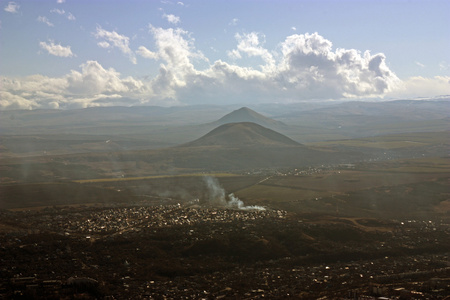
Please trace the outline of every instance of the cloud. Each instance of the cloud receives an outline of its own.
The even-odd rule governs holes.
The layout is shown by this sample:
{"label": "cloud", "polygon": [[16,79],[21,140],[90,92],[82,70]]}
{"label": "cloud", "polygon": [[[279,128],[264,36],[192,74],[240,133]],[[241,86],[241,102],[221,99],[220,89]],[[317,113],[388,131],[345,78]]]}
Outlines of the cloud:
{"label": "cloud", "polygon": [[41,107],[33,100],[31,100],[18,96],[6,91],[0,91],[0,108],[4,110],[7,109],[13,110],[14,109],[22,109],[29,110]]}
{"label": "cloud", "polygon": [[67,2],[64,0],[57,0],[57,3],[60,4]]}
{"label": "cloud", "polygon": [[[67,108],[114,105],[163,105],[219,103],[281,102],[310,101],[336,99],[358,99],[365,98],[434,96],[442,94],[450,94],[450,77],[443,76],[431,78],[413,77],[403,81],[399,79],[386,63],[385,54],[353,49],[333,48],[332,42],[317,33],[294,34],[287,37],[272,50],[265,48],[265,35],[255,32],[235,34],[236,46],[229,51],[230,61],[217,60],[211,63],[196,47],[192,33],[180,28],[162,28],[149,25],[149,32],[154,41],[151,45],[141,46],[134,52],[130,49],[129,38],[114,31],[110,32],[98,27],[95,33],[100,48],[117,49],[132,59],[137,55],[160,62],[158,75],[152,78],[139,79],[123,76],[113,68],[106,68],[96,61],[88,61],[66,75],[54,78],[38,75],[21,78],[0,77],[0,109],[22,108],[26,109],[43,108]],[[66,57],[74,56],[69,48],[49,42],[40,42],[41,47],[51,54]],[[242,66],[243,58],[246,66]]]}
{"label": "cloud", "polygon": [[108,42],[104,41],[100,41],[102,42],[98,42],[97,45],[102,48],[109,48],[111,46]]}
{"label": "cloud", "polygon": [[180,23],[180,17],[176,16],[172,14],[166,15],[168,14],[164,14],[163,17],[164,18],[170,23],[173,24],[177,25],[176,24]]}
{"label": "cloud", "polygon": [[167,29],[159,28],[149,25],[149,31],[153,36],[155,40],[155,52],[148,51],[144,46],[139,51],[140,55],[145,55],[150,58],[162,60],[164,63],[160,64],[159,75],[152,80],[152,89],[157,93],[159,98],[166,98],[177,99],[177,89],[186,87],[191,79],[194,79],[202,74],[194,66],[194,61],[201,60],[208,61],[202,52],[196,50],[194,46],[194,39],[191,38],[189,32],[179,28],[175,29],[171,28]]}
{"label": "cloud", "polygon": [[61,9],[54,9],[50,10],[51,13],[55,13],[61,15],[66,15],[68,20],[69,20],[73,21],[77,19],[75,17],[72,13],[68,12],[67,11],[67,16],[65,10]]}
{"label": "cloud", "polygon": [[291,30],[296,31],[297,29],[294,25],[293,27],[292,25]]}
{"label": "cloud", "polygon": [[64,13],[66,12],[62,9],[53,9],[51,10],[50,11],[50,12],[55,13],[62,15],[66,14]]}
{"label": "cloud", "polygon": [[39,16],[37,19],[37,21],[41,22],[51,27],[52,27],[55,25],[49,21],[47,17],[43,16]]}
{"label": "cloud", "polygon": [[[273,66],[275,62],[271,53],[266,49],[265,49],[260,45],[264,43],[265,37],[264,35],[253,32],[252,33],[241,35],[238,33],[234,36],[238,42],[237,49],[228,52],[228,54],[231,58],[236,59],[242,58],[242,54],[245,54],[250,57],[261,57],[266,64]],[[262,40],[263,42],[259,41]]]}
{"label": "cloud", "polygon": [[152,98],[152,92],[148,85],[141,81],[130,77],[123,78],[118,72],[111,68],[106,69],[95,61],[88,61],[80,66],[80,71],[72,70],[65,76],[53,78],[45,76],[39,75],[28,76],[23,78],[12,78],[0,76],[0,109],[25,109],[48,108],[61,108],[61,109],[90,107],[97,106],[120,105],[126,106],[137,105],[147,102]]}
{"label": "cloud", "polygon": [[450,95],[450,76],[437,76],[430,78],[425,78],[420,76],[416,76],[407,79],[400,83],[398,87],[390,92],[387,96],[398,98],[405,98],[426,97],[444,95]]}
{"label": "cloud", "polygon": [[[312,34],[294,35],[289,36],[278,46],[279,52],[270,51],[264,48],[264,35],[256,33],[236,34],[237,47],[229,52],[228,55],[239,62],[239,58],[248,57],[258,57],[262,58],[262,63],[254,67],[245,67],[221,61],[217,61],[206,70],[200,72],[195,70],[187,77],[190,81],[183,88],[179,88],[178,93],[180,101],[186,101],[190,98],[200,97],[201,92],[205,95],[203,101],[220,97],[215,95],[222,95],[224,100],[229,98],[233,101],[248,101],[253,98],[263,102],[271,101],[286,102],[320,99],[335,99],[382,96],[396,87],[400,80],[386,65],[384,55],[380,53],[373,55],[368,51],[362,53],[354,49],[339,49],[333,50],[331,42],[316,33]],[[189,97],[190,93],[196,93],[194,97]]]}
{"label": "cloud", "polygon": [[236,26],[238,23],[239,19],[235,18],[233,18],[229,23],[228,25],[232,26]]}
{"label": "cloud", "polygon": [[179,2],[176,3],[181,6],[182,6],[186,5],[184,3],[179,1]]}
{"label": "cloud", "polygon": [[145,58],[154,59],[158,59],[158,54],[149,50],[145,47],[144,46],[140,46],[136,52],[136,53]]}
{"label": "cloud", "polygon": [[[131,50],[129,46],[129,37],[125,36],[126,35],[121,35],[114,31],[109,31],[105,30],[98,26],[94,35],[98,39],[103,39],[104,41],[99,42],[98,45],[103,48],[107,48],[109,47],[113,48],[117,48],[123,53],[127,55],[132,63],[136,65],[136,58],[134,54]],[[108,47],[104,47],[108,44]]]}
{"label": "cloud", "polygon": [[425,67],[425,65],[417,61],[416,60],[415,64],[420,67],[423,68]]}
{"label": "cloud", "polygon": [[48,45],[46,42],[40,42],[39,44],[41,48],[45,50],[50,54],[55,56],[64,57],[71,57],[75,56],[72,52],[70,46],[62,46],[59,44],[54,44],[52,40]]}
{"label": "cloud", "polygon": [[71,21],[75,21],[76,19],[74,15],[73,14],[69,12],[67,15],[67,19]]}
{"label": "cloud", "polygon": [[57,78],[52,78],[40,75],[34,75],[23,78],[16,78],[0,77],[1,86],[0,93],[0,109],[24,109],[49,108],[55,107],[49,103],[57,101],[67,101],[63,95],[64,87],[64,80]]}
{"label": "cloud", "polygon": [[450,65],[449,63],[445,61],[441,61],[439,64],[439,68],[441,71],[445,71],[450,69]]}
{"label": "cloud", "polygon": [[21,6],[16,3],[12,1],[11,1],[7,3],[9,4],[4,7],[4,11],[11,13],[18,13],[18,11],[20,7]]}
{"label": "cloud", "polygon": [[333,51],[331,42],[316,33],[311,34],[289,35],[281,45],[281,59],[276,68],[274,79],[282,90],[301,93],[302,97],[323,99],[330,98],[348,98],[380,96],[394,88],[400,79],[387,67],[384,54],[380,53],[373,55],[368,51],[363,53],[354,49],[337,49]]}
{"label": "cloud", "polygon": [[143,86],[141,82],[130,77],[123,79],[120,78],[120,73],[111,68],[109,69],[104,69],[97,61],[89,61],[82,65],[81,66],[81,72],[72,70],[70,74],[66,76],[67,84],[67,91],[73,94],[80,95],[87,95],[85,96],[100,94],[114,95],[115,94],[125,94],[133,90],[137,90]]}

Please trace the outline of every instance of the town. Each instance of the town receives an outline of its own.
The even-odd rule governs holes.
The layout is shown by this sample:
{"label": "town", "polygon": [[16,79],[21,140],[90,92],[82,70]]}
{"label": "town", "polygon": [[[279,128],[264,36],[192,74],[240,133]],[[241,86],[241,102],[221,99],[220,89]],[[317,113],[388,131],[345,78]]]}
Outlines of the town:
{"label": "town", "polygon": [[167,298],[212,299],[233,298],[244,295],[247,299],[301,297],[310,298],[327,297],[344,299],[386,297],[392,299],[443,299],[450,291],[450,270],[448,246],[450,242],[450,225],[441,219],[421,220],[382,220],[339,218],[314,218],[294,214],[281,210],[241,210],[200,206],[195,200],[184,204],[176,203],[164,205],[85,205],[65,207],[49,207],[35,210],[1,211],[2,228],[1,235],[1,280],[0,292],[3,297],[20,299],[31,296],[36,299],[63,298],[72,295],[81,295],[87,299],[101,298],[110,299],[158,299]]}

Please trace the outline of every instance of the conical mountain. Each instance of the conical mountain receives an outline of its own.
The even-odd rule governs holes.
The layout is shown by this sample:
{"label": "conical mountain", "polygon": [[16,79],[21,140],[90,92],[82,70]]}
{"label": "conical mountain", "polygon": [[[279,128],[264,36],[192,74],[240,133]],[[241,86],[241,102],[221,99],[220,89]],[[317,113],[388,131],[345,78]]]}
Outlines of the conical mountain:
{"label": "conical mountain", "polygon": [[241,107],[243,108],[238,109],[224,116],[215,122],[213,123],[216,125],[220,125],[229,123],[250,122],[258,124],[262,126],[272,128],[274,127],[285,126],[285,124],[279,121],[277,121],[262,115],[246,107]]}
{"label": "conical mountain", "polygon": [[212,146],[235,147],[255,146],[259,147],[270,146],[299,146],[300,144],[286,136],[273,130],[264,127],[255,123],[247,122],[240,122],[238,123],[230,123],[222,125],[216,128],[200,138],[184,145],[185,147]]}

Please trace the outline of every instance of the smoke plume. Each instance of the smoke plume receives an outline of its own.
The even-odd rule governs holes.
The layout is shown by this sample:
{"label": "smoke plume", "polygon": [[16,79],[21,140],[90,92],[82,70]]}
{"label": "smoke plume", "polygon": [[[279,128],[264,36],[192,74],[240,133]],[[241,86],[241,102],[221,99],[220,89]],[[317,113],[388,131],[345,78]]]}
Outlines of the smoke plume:
{"label": "smoke plume", "polygon": [[204,178],[208,191],[208,195],[206,200],[208,204],[218,206],[222,206],[228,208],[238,209],[243,210],[265,210],[265,208],[260,206],[246,206],[242,200],[241,200],[232,193],[230,193],[227,197],[225,191],[221,186],[217,179],[213,177],[209,176],[205,176]]}

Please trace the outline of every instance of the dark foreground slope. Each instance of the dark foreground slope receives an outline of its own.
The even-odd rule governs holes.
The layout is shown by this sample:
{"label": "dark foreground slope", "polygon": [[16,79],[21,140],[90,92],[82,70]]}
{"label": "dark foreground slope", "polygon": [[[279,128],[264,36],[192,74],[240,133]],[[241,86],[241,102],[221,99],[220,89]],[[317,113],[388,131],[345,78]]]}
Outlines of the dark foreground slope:
{"label": "dark foreground slope", "polygon": [[[448,279],[450,275],[448,246],[450,239],[447,220],[429,219],[425,222],[408,219],[399,219],[394,221],[357,218],[357,219],[327,217],[311,218],[278,210],[255,211],[229,210],[172,205],[136,206],[52,208],[40,211],[0,212],[1,238],[0,256],[2,260],[0,298],[5,299],[265,299],[374,299],[381,296],[397,300],[400,292],[405,296],[399,299],[442,299],[448,294]],[[89,278],[84,286],[70,284],[72,277]]]}

